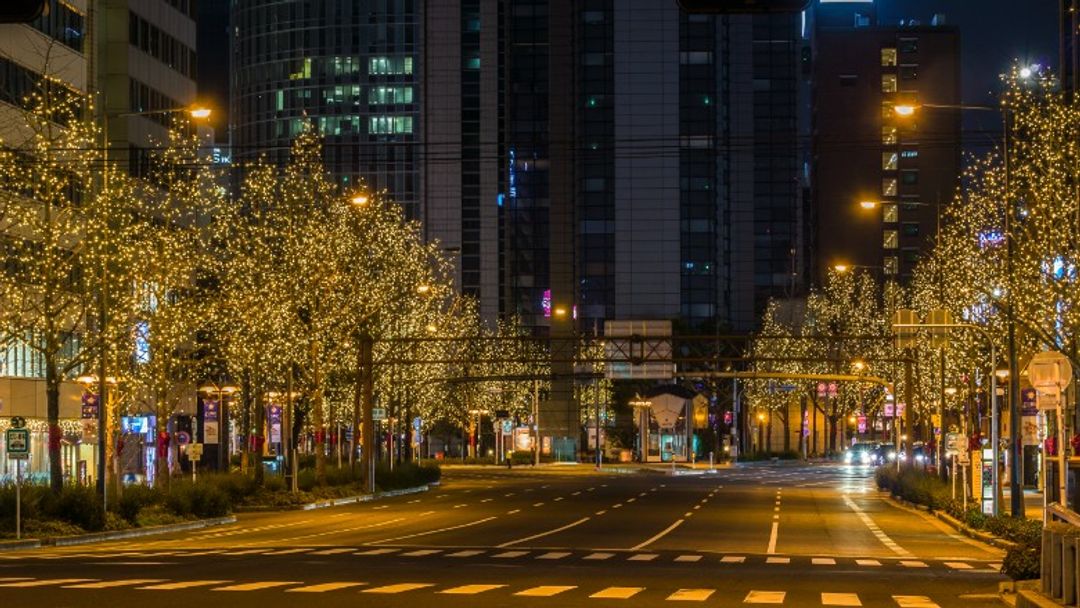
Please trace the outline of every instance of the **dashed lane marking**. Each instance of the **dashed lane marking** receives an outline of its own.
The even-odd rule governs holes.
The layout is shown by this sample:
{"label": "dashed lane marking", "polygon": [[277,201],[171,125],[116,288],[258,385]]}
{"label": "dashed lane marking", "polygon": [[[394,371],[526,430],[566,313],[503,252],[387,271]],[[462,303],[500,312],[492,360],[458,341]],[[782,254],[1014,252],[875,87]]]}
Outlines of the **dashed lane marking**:
{"label": "dashed lane marking", "polygon": [[932,601],[926,596],[905,596],[896,595],[892,596],[894,600],[900,608],[939,608],[939,605]]}
{"label": "dashed lane marking", "polygon": [[225,584],[231,582],[227,580],[195,580],[191,581],[183,581],[146,586],[136,588],[142,590],[153,590],[168,591]]}
{"label": "dashed lane marking", "polygon": [[551,597],[576,588],[576,586],[537,586],[514,594],[515,596],[530,597]]}
{"label": "dashed lane marking", "polygon": [[714,589],[679,589],[666,598],[669,601],[705,601],[716,592]]}
{"label": "dashed lane marking", "polygon": [[588,596],[594,599],[628,599],[644,590],[644,588],[638,587],[610,587]]}
{"label": "dashed lane marking", "polygon": [[440,591],[441,594],[468,595],[474,595],[488,591],[505,587],[508,586],[503,584],[474,584],[470,585],[464,585]]}
{"label": "dashed lane marking", "polygon": [[384,594],[396,594],[435,586],[434,584],[426,583],[401,583],[397,584],[388,585],[362,590],[361,593]]}
{"label": "dashed lane marking", "polygon": [[366,584],[362,582],[330,582],[287,589],[286,592],[309,593],[320,593],[362,586]]}
{"label": "dashed lane marking", "polygon": [[858,607],[863,605],[857,594],[853,593],[827,593],[823,592],[821,595],[821,602],[823,606],[835,606]]}
{"label": "dashed lane marking", "polygon": [[232,592],[253,591],[302,584],[301,582],[293,581],[261,581],[259,582],[245,583],[210,589],[213,591],[228,591]]}
{"label": "dashed lane marking", "polygon": [[124,579],[122,580],[94,582],[69,585],[66,585],[62,588],[71,589],[104,589],[116,587],[142,585],[150,583],[155,583],[162,582],[163,579]]}
{"label": "dashed lane marking", "polygon": [[744,603],[755,604],[782,604],[786,596],[786,592],[782,591],[763,591],[751,590],[744,599]]}

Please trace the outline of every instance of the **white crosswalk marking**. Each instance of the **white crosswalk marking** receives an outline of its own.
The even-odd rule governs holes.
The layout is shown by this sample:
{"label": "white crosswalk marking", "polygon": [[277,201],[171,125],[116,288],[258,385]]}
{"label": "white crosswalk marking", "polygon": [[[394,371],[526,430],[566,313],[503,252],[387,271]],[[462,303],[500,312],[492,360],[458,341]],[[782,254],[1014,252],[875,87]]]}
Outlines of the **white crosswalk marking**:
{"label": "white crosswalk marking", "polygon": [[680,589],[666,598],[669,601],[706,601],[715,591],[714,589]]}
{"label": "white crosswalk marking", "polygon": [[547,560],[558,560],[566,557],[572,554],[569,552],[549,552],[536,557],[536,559]]}
{"label": "white crosswalk marking", "polygon": [[856,559],[856,564],[862,566],[867,566],[878,567],[882,565],[879,560],[871,559]]}
{"label": "white crosswalk marking", "polygon": [[765,560],[767,564],[789,564],[791,560],[787,557],[769,557]]}
{"label": "white crosswalk marking", "polygon": [[927,568],[928,566],[925,562],[914,560],[901,560],[900,564],[906,567],[921,568]]}
{"label": "white crosswalk marking", "polygon": [[782,604],[786,596],[786,592],[782,591],[763,591],[751,590],[744,599],[744,603],[757,604]]}
{"label": "white crosswalk marking", "polygon": [[72,578],[66,579],[47,579],[13,582],[0,584],[0,587],[24,588],[54,585],[63,585],[77,583],[90,582],[98,579]]}
{"label": "white crosswalk marking", "polygon": [[836,560],[832,558],[812,558],[812,565],[836,565]]}
{"label": "white crosswalk marking", "polygon": [[701,560],[703,556],[699,555],[681,555],[675,558],[675,562],[687,562],[692,563],[697,562]]}
{"label": "white crosswalk marking", "polygon": [[720,559],[721,563],[744,563],[746,558],[743,556],[725,556]]}
{"label": "white crosswalk marking", "polygon": [[137,589],[146,590],[156,590],[167,591],[215,585],[219,585],[231,582],[227,580],[194,580],[192,581],[184,581],[140,587]]}
{"label": "white crosswalk marking", "polygon": [[393,549],[385,548],[383,549],[373,549],[365,551],[357,552],[356,555],[370,556],[377,555],[382,555],[397,552],[399,549]]}
{"label": "white crosswalk marking", "polygon": [[537,586],[514,594],[515,596],[532,597],[551,597],[576,588],[576,586]]}
{"label": "white crosswalk marking", "polygon": [[447,557],[455,557],[459,558],[470,557],[482,554],[485,551],[477,550],[464,550],[453,553],[447,554]]}
{"label": "white crosswalk marking", "polygon": [[302,553],[309,551],[311,549],[303,548],[296,548],[292,549],[284,549],[270,552],[263,554],[268,556],[287,555],[293,554]]}
{"label": "white crosswalk marking", "polygon": [[267,553],[267,549],[247,549],[245,550],[229,551],[222,553],[222,555],[231,556],[236,556]]}
{"label": "white crosswalk marking", "polygon": [[821,602],[823,606],[837,606],[856,607],[863,606],[857,594],[853,593],[823,593],[821,595]]}
{"label": "white crosswalk marking", "polygon": [[286,592],[317,593],[325,592],[361,586],[367,584],[360,582],[331,582],[287,589]]}
{"label": "white crosswalk marking", "polygon": [[658,554],[651,554],[646,553],[642,554],[635,554],[628,558],[628,561],[651,561],[659,557]]}
{"label": "white crosswalk marking", "polygon": [[362,593],[387,594],[396,594],[434,586],[434,584],[422,583],[401,583],[372,588],[363,590]]}
{"label": "white crosswalk marking", "polygon": [[588,560],[606,560],[614,556],[614,553],[600,552],[596,552],[584,557],[583,559]]}
{"label": "white crosswalk marking", "polygon": [[442,550],[434,549],[428,549],[424,550],[417,550],[409,552],[403,553],[400,555],[408,557],[418,557],[430,555],[437,554],[442,552]]}
{"label": "white crosswalk marking", "polygon": [[894,600],[900,608],[940,608],[938,604],[930,600],[930,598],[925,596],[905,596],[895,595],[892,596]]}
{"label": "white crosswalk marking", "polygon": [[520,557],[528,554],[528,551],[508,551],[493,555],[490,557],[501,559],[510,559]]}
{"label": "white crosswalk marking", "polygon": [[988,564],[989,567],[996,570],[1000,570],[1002,568],[1002,564],[1000,563],[992,563]]}
{"label": "white crosswalk marking", "polygon": [[644,590],[644,588],[638,587],[608,587],[589,596],[594,599],[628,599]]}
{"label": "white crosswalk marking", "polygon": [[267,589],[292,585],[298,585],[303,583],[295,581],[261,581],[259,582],[245,583],[214,588],[212,591],[254,591],[263,589]]}
{"label": "white crosswalk marking", "polygon": [[473,595],[496,589],[502,588],[508,586],[501,584],[474,584],[470,585],[465,585],[444,590],[439,593],[445,594]]}
{"label": "white crosswalk marking", "polygon": [[123,580],[107,581],[87,583],[83,583],[63,586],[64,588],[71,589],[103,589],[115,587],[141,585],[149,583],[158,583],[164,579],[125,579]]}
{"label": "white crosswalk marking", "polygon": [[952,569],[965,570],[974,568],[970,564],[963,562],[943,562],[946,566]]}
{"label": "white crosswalk marking", "polygon": [[334,549],[329,549],[311,552],[310,555],[314,555],[325,556],[332,555],[354,551],[354,548],[332,548]]}

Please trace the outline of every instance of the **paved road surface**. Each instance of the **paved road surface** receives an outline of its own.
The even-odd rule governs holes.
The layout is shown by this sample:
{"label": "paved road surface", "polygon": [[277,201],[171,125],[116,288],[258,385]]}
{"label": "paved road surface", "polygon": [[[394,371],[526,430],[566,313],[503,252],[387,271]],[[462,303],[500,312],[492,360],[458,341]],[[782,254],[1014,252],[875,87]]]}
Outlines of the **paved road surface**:
{"label": "paved road surface", "polygon": [[448,608],[486,606],[655,606],[672,602],[706,606],[880,606],[932,608],[996,606],[1001,552],[961,536],[926,515],[894,506],[872,489],[872,472],[859,466],[742,466],[707,475],[674,477],[658,474],[597,474],[588,468],[455,469],[446,473],[442,487],[427,493],[315,511],[242,515],[235,525],[173,535],[97,545],[0,554],[0,605],[5,607],[88,606],[128,607],[191,606],[213,601],[233,606],[435,606]]}

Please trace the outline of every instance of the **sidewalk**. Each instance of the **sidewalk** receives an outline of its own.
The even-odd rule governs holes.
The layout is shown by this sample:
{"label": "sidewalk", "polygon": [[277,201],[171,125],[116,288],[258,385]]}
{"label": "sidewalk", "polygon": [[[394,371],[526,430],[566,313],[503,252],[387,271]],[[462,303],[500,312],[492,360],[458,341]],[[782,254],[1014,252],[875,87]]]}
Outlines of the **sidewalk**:
{"label": "sidewalk", "polygon": [[[1025,516],[1029,519],[1042,520],[1043,516],[1043,493],[1035,489],[1023,489],[1024,496]],[[1003,512],[1010,511],[1011,498],[1011,494],[1007,485],[1005,485],[1003,499]]]}

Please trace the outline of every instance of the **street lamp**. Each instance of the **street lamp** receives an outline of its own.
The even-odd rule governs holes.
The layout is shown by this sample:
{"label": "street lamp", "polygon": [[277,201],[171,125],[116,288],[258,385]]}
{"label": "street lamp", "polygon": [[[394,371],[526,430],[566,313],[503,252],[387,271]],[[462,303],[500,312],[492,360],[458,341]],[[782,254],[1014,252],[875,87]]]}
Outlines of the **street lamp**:
{"label": "street lamp", "polygon": [[358,192],[350,198],[350,202],[355,206],[359,207],[363,207],[367,205],[370,201],[369,197],[366,193],[362,192]]}
{"label": "street lamp", "polygon": [[[199,392],[209,396],[216,395],[218,400],[220,423],[224,430],[219,429],[218,438],[218,470],[224,472],[228,470],[229,456],[229,436],[228,432],[229,420],[227,413],[227,405],[225,401],[225,396],[230,396],[239,391],[238,387],[228,384],[219,385],[213,382],[209,382],[198,388]],[[206,436],[205,402],[204,404],[204,430],[203,439],[205,443]]]}

